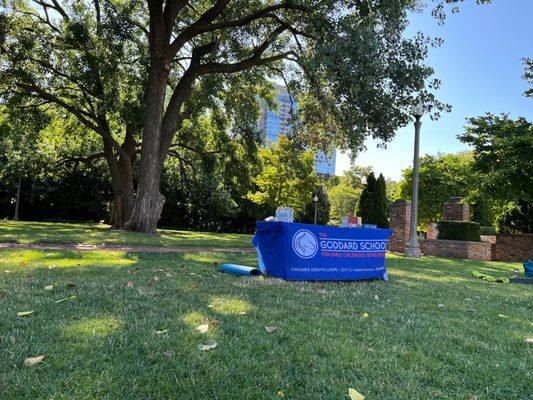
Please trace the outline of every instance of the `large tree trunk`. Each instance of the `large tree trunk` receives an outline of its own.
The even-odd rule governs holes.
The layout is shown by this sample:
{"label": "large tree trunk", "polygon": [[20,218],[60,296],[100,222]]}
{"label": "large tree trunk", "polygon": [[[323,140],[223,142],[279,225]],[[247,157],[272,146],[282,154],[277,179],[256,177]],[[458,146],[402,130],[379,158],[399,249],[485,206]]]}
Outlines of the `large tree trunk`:
{"label": "large tree trunk", "polygon": [[192,84],[198,75],[195,70],[203,51],[207,51],[211,47],[199,46],[204,49],[198,53],[194,52],[188,69],[180,80],[173,92],[165,113],[164,106],[171,60],[175,53],[169,54],[167,46],[171,37],[172,26],[167,30],[164,25],[157,2],[149,2],[150,16],[150,33],[149,37],[151,57],[150,74],[146,94],[146,108],[144,120],[138,188],[131,217],[124,227],[130,230],[155,234],[157,223],[160,218],[165,199],[159,191],[161,174],[165,160],[175,132],[183,119],[181,108],[185,100],[190,93]]}
{"label": "large tree trunk", "polygon": [[126,229],[148,233],[155,233],[157,223],[160,217],[165,200],[164,196],[159,191],[160,179],[163,163],[160,154],[161,130],[164,103],[168,74],[166,63],[152,61],[153,63],[146,95],[146,111],[143,130],[141,155],[138,188],[131,217],[125,226]]}
{"label": "large tree trunk", "polygon": [[125,224],[131,216],[133,210],[134,198],[134,186],[133,175],[136,156],[135,141],[132,130],[128,126],[122,149],[123,151],[119,154],[118,159],[111,145],[104,140],[104,154],[110,169],[114,199],[113,200],[110,223],[115,228],[123,228]]}
{"label": "large tree trunk", "polygon": [[[120,173],[119,177],[120,181],[118,185],[113,184],[114,194],[111,213],[110,224],[115,228],[122,228],[130,217],[133,209],[134,199],[134,195],[133,172],[132,168],[124,168],[119,159],[119,169]],[[115,190],[116,186],[118,186],[119,190]]]}

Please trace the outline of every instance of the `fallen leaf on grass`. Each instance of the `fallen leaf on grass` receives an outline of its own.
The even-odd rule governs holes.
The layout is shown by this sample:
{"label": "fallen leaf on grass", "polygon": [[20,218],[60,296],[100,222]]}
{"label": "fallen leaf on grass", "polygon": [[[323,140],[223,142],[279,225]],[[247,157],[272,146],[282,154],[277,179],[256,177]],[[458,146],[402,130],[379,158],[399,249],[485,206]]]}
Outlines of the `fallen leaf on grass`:
{"label": "fallen leaf on grass", "polygon": [[30,367],[37,364],[41,362],[45,357],[44,355],[39,355],[41,356],[30,357],[26,358],[23,363],[24,366],[29,367]]}
{"label": "fallen leaf on grass", "polygon": [[208,331],[209,327],[209,325],[207,324],[203,324],[199,326],[195,329],[202,333],[206,333]]}
{"label": "fallen leaf on grass", "polygon": [[364,318],[368,318],[369,316],[370,315],[366,312],[362,314],[363,319]]}
{"label": "fallen leaf on grass", "polygon": [[161,335],[166,333],[169,332],[169,329],[165,329],[161,330],[156,330],[155,333],[157,335]]}
{"label": "fallen leaf on grass", "polygon": [[67,283],[67,287],[72,288],[76,287],[77,285],[73,283]]}
{"label": "fallen leaf on grass", "polygon": [[350,398],[350,400],[364,400],[365,398],[363,395],[356,390],[352,388],[349,388],[349,392],[348,394]]}
{"label": "fallen leaf on grass", "polygon": [[198,350],[203,351],[207,351],[213,349],[217,347],[217,342],[213,340],[211,340],[206,343],[207,344],[201,344],[197,346]]}
{"label": "fallen leaf on grass", "polygon": [[33,311],[21,311],[23,312],[19,312],[18,311],[17,316],[21,316],[20,317],[32,315],[35,312]]}
{"label": "fallen leaf on grass", "polygon": [[54,285],[53,287],[53,285],[48,285],[44,287],[44,289],[49,291],[53,290]]}
{"label": "fallen leaf on grass", "polygon": [[128,281],[126,286],[129,287],[133,287],[134,285],[135,284],[131,281]]}
{"label": "fallen leaf on grass", "polygon": [[69,299],[74,299],[78,296],[75,295],[69,295]]}
{"label": "fallen leaf on grass", "polygon": [[191,287],[195,289],[199,288],[199,284],[193,284]]}
{"label": "fallen leaf on grass", "polygon": [[210,321],[210,325],[211,325],[215,326],[219,324],[219,321],[217,319],[213,319]]}
{"label": "fallen leaf on grass", "polygon": [[278,391],[277,394],[278,397],[285,397],[284,393],[282,392],[284,391]]}
{"label": "fallen leaf on grass", "polygon": [[508,318],[508,316],[501,314],[497,315],[502,318]]}
{"label": "fallen leaf on grass", "polygon": [[54,300],[55,303],[61,303],[67,300],[66,296],[65,298],[63,298],[58,300]]}
{"label": "fallen leaf on grass", "polygon": [[266,332],[270,334],[271,333],[277,330],[278,328],[274,326],[269,326],[271,327],[265,327]]}

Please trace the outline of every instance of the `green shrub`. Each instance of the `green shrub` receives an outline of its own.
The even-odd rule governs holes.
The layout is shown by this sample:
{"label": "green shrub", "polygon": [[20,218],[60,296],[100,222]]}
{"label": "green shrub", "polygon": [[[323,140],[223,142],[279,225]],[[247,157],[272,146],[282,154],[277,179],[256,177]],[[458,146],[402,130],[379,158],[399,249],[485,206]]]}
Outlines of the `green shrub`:
{"label": "green shrub", "polygon": [[494,235],[497,233],[495,228],[492,226],[485,226],[481,225],[480,228],[480,234],[483,235]]}
{"label": "green shrub", "polygon": [[480,224],[473,222],[451,221],[439,221],[438,224],[438,239],[452,240],[473,241],[480,241]]}

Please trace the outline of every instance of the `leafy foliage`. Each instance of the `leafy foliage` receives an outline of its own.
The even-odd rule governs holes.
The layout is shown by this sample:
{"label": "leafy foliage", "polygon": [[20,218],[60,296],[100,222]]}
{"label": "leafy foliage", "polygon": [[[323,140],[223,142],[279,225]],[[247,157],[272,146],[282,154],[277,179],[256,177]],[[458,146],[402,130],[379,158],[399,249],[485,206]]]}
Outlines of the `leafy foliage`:
{"label": "leafy foliage", "polygon": [[533,59],[529,58],[525,58],[523,59],[524,67],[524,73],[523,77],[528,83],[531,87],[524,92],[525,97],[532,97],[533,99]]}
{"label": "leafy foliage", "polygon": [[507,233],[533,233],[533,204],[519,199],[518,201],[507,205],[504,210],[499,216],[497,220],[497,225],[500,232]]}
{"label": "leafy foliage", "polygon": [[[442,204],[447,201],[450,197],[457,196],[466,197],[476,186],[473,181],[472,166],[472,153],[459,153],[457,154],[451,154],[425,155],[420,158],[419,183],[419,203],[418,214],[420,223],[423,224],[439,221],[442,217]],[[400,193],[403,199],[411,199],[412,181],[412,169],[407,169],[403,171],[403,178],[400,184]]]}
{"label": "leafy foliage", "polygon": [[[252,126],[257,120],[257,98],[271,99],[272,86],[267,79],[285,79],[300,103],[296,133],[305,143],[324,148],[333,145],[357,152],[368,135],[388,142],[396,130],[407,122],[410,106],[420,101],[436,116],[448,107],[437,100],[434,94],[440,83],[432,77],[433,71],[424,64],[429,46],[437,44],[420,34],[413,38],[406,38],[407,12],[416,10],[418,3],[411,0],[385,1],[308,0],[270,3],[190,0],[144,1],[67,1],[7,0],[0,15],[0,90],[3,100],[13,107],[60,110],[73,117],[86,128],[79,133],[99,136],[98,152],[82,154],[86,162],[103,157],[108,167],[113,195],[112,219],[115,225],[150,232],[154,232],[165,198],[159,193],[161,176],[168,155],[206,137],[189,128],[187,121],[195,122],[209,113],[231,134],[222,138],[227,142],[243,132],[254,137]],[[436,17],[443,19],[445,8],[459,0],[438,0],[436,4]],[[141,152],[141,167],[136,171],[137,152]],[[206,142],[194,150],[205,149]]]}
{"label": "leafy foliage", "polygon": [[355,214],[356,208],[357,207],[362,190],[361,188],[355,188],[341,184],[328,189],[327,193],[331,204],[330,222],[334,224],[341,225],[342,217]]}
{"label": "leafy foliage", "polygon": [[294,208],[296,214],[303,213],[306,205],[313,196],[313,191],[316,187],[317,177],[313,167],[314,156],[312,152],[299,150],[285,135],[280,135],[277,141],[268,147],[259,150],[259,160],[261,167],[261,171],[254,180],[259,190],[248,193],[248,198],[258,205],[267,206],[273,213],[278,206],[289,206]]}
{"label": "leafy foliage", "polygon": [[480,241],[480,225],[474,222],[458,221],[450,221],[442,220],[437,223],[438,233],[438,239],[447,240],[475,241]]}
{"label": "leafy foliage", "polygon": [[465,132],[457,136],[461,141],[472,146],[474,158],[473,169],[484,178],[478,183],[484,192],[492,198],[506,202],[522,199],[528,202],[533,202],[533,124],[522,118],[515,120],[510,119],[508,115],[496,116],[489,113],[484,116],[469,119],[469,124],[465,128]]}

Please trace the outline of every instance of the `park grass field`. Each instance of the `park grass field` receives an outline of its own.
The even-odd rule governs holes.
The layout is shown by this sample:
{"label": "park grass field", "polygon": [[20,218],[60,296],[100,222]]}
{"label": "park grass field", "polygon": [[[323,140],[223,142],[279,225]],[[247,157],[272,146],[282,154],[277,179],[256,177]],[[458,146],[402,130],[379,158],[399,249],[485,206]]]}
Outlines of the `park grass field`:
{"label": "park grass field", "polygon": [[159,234],[155,235],[117,230],[111,229],[109,225],[102,224],[80,223],[31,222],[0,220],[0,242],[6,242],[24,244],[46,243],[51,244],[71,244],[141,246],[179,247],[183,246],[200,247],[234,247],[251,248],[251,235],[218,233],[164,229],[158,229]]}
{"label": "park grass field", "polygon": [[[216,263],[227,261],[253,265],[256,261],[254,256],[210,253],[176,254],[18,250],[0,249],[0,399],[348,399],[348,388],[355,388],[369,400],[428,399],[532,399],[533,390],[533,345],[525,341],[533,336],[533,289],[528,285],[492,283],[472,277],[473,270],[497,276],[510,276],[519,264],[425,258],[414,260],[388,255],[390,281],[328,282],[287,282],[270,278],[246,278],[218,273]],[[32,367],[22,366],[25,358],[44,354],[44,361]],[[217,348],[200,352],[197,346],[215,339]],[[200,333],[195,327],[208,323],[208,332]],[[16,316],[20,311],[34,311],[27,317]],[[264,328],[277,327],[270,335]]]}

